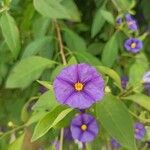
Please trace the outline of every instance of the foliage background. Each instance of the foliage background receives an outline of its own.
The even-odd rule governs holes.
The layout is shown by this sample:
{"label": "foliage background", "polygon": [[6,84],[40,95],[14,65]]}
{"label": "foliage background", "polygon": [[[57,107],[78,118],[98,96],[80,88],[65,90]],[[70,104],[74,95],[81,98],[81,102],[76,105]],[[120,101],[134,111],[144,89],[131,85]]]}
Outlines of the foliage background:
{"label": "foliage background", "polygon": [[[61,121],[45,135],[37,141],[32,143],[30,142],[36,123],[52,110],[56,104],[54,95],[52,89],[51,84],[53,80],[58,73],[64,66],[76,63],[85,62],[98,67],[98,69],[104,76],[107,85],[115,96],[119,94],[120,84],[120,77],[124,75],[129,76],[129,86],[132,90],[133,97],[124,99],[129,99],[132,101],[125,101],[125,105],[137,115],[134,119],[138,119],[148,126],[150,122],[149,120],[150,100],[149,96],[143,95],[143,88],[138,86],[144,73],[149,69],[150,53],[150,49],[149,45],[150,41],[149,35],[150,29],[150,0],[73,0],[1,0],[0,19],[0,25],[1,29],[0,38],[0,135],[0,150],[13,149],[17,150],[24,149],[32,150],[40,148],[50,149],[51,143],[59,134],[59,129],[69,124],[69,120],[75,112],[74,111],[63,116],[69,119],[60,118],[66,121]],[[134,14],[139,26],[139,30],[134,34],[125,27],[119,28],[116,22],[118,16],[122,17],[127,13]],[[128,54],[124,48],[124,40],[133,36],[144,40],[144,47],[142,51],[136,55]],[[100,138],[95,140],[95,144],[91,146],[98,146],[102,148],[108,141],[109,136],[102,127]],[[39,89],[42,85],[46,86],[50,90],[41,96]],[[127,143],[123,139],[122,145],[129,149],[135,149],[132,142],[126,147]],[[66,62],[62,62],[62,49],[63,49]],[[58,108],[60,113],[67,108]],[[77,145],[72,143],[72,148],[77,149]],[[18,141],[12,144],[7,144],[16,139]],[[109,132],[115,135],[120,138],[120,134]],[[25,134],[24,143],[22,148],[23,135]],[[136,102],[143,107],[137,108]],[[35,135],[35,139],[42,136],[43,135]],[[138,145],[139,147],[144,147],[144,143]],[[113,104],[116,106],[120,107],[120,104]],[[150,140],[148,136],[145,141]],[[49,99],[53,100],[50,103]],[[108,118],[105,115],[104,119]],[[122,124],[123,128],[126,125]],[[36,105],[33,104],[37,101]],[[106,128],[112,128],[111,126]]]}

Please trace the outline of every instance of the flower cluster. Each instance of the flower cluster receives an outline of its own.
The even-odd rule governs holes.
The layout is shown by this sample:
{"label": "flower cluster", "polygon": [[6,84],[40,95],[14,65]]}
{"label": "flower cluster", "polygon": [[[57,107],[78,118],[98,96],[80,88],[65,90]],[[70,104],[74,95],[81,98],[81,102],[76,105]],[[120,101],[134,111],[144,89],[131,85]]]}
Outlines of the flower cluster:
{"label": "flower cluster", "polygon": [[[125,41],[124,46],[127,51],[132,53],[136,53],[140,51],[143,47],[143,43],[140,39],[136,38],[133,38],[131,37]],[[130,14],[126,14],[125,17],[125,21],[127,26],[130,31],[135,32],[138,30],[138,26],[136,21]],[[120,17],[118,17],[116,21],[117,25],[120,25],[118,26],[122,25],[122,18]]]}
{"label": "flower cluster", "polygon": [[[87,64],[81,63],[83,64],[80,64],[72,65],[63,69],[60,73],[55,79],[53,84],[54,86],[54,90],[56,97],[57,101],[61,104],[71,106],[69,107],[76,108],[82,110],[88,108],[98,101],[99,101],[103,98],[104,94],[104,81],[102,77],[97,71],[95,68]],[[71,132],[73,139],[77,139],[79,141],[84,142],[88,142],[93,140],[98,133],[98,128],[95,118],[90,115],[85,113],[81,113],[83,114],[80,114],[72,120],[70,130],[71,128]]]}

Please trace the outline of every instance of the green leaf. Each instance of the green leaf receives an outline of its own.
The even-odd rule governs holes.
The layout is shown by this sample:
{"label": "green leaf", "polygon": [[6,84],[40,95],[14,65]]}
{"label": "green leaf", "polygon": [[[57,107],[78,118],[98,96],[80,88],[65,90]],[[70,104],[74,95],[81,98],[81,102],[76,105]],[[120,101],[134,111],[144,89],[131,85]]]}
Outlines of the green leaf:
{"label": "green leaf", "polygon": [[24,134],[21,135],[21,136],[17,138],[14,142],[9,145],[8,150],[15,150],[13,149],[18,150],[22,150],[22,146],[24,138]]}
{"label": "green leaf", "polygon": [[136,95],[126,96],[128,97],[123,97],[123,99],[131,100],[132,101],[143,107],[149,111],[150,111],[150,97],[143,94],[134,94]]}
{"label": "green leaf", "polygon": [[106,95],[102,101],[96,105],[97,116],[103,126],[108,133],[114,138],[124,147],[125,147],[130,150],[136,150],[135,140],[134,136],[133,123],[131,118],[129,114],[127,109],[124,104],[115,97],[115,96],[109,94],[107,95]]}
{"label": "green leaf", "polygon": [[55,63],[56,62],[37,56],[33,56],[22,60],[15,66],[9,75],[7,80],[6,83],[6,87],[9,88],[24,88],[28,86],[31,82],[39,78],[43,71],[47,68],[48,68],[52,67]]}
{"label": "green leaf", "polygon": [[85,62],[90,64],[93,65],[101,65],[101,64],[100,60],[89,53],[84,51],[85,52],[81,51],[83,52],[75,52],[75,54],[77,58],[79,61],[80,62],[86,63]]}
{"label": "green leaf", "polygon": [[57,125],[57,123],[58,123],[68,115],[66,114],[68,114],[74,109],[70,108],[64,109],[64,107],[60,106],[57,107],[52,111],[45,115],[38,123],[35,128],[32,139],[30,140],[34,141],[38,139],[48,132],[50,129]]}
{"label": "green leaf", "polygon": [[50,90],[53,90],[53,86],[51,85],[49,81],[43,81],[37,80],[37,82],[46,88]]}
{"label": "green leaf", "polygon": [[104,47],[102,55],[102,63],[107,66],[110,67],[112,67],[117,58],[118,54],[119,47],[118,42],[118,33],[114,33],[114,34],[109,40]]}
{"label": "green leaf", "polygon": [[144,53],[140,53],[136,55],[135,58],[135,62],[130,66],[129,71],[129,84],[133,86],[134,87],[140,84],[142,80],[142,78],[144,74],[148,69],[148,61]]}
{"label": "green leaf", "polygon": [[37,39],[29,44],[30,45],[26,45],[28,46],[26,47],[22,56],[22,58],[24,58],[34,55],[43,50],[44,50],[46,44],[47,46],[48,42],[49,44],[52,38],[50,37],[43,37],[38,39]]}
{"label": "green leaf", "polygon": [[63,0],[62,3],[63,6],[67,9],[68,13],[71,17],[71,20],[75,21],[79,21],[77,22],[81,21],[80,14],[78,9],[74,1],[72,0]]}
{"label": "green leaf", "polygon": [[103,26],[104,26],[105,20],[101,13],[101,11],[103,8],[103,6],[99,8],[96,13],[94,17],[93,24],[92,22],[91,36],[93,37],[98,33],[99,33]]}
{"label": "green leaf", "polygon": [[87,49],[86,44],[83,38],[78,35],[78,34],[67,28],[65,28],[64,31],[64,39],[66,43],[68,48],[72,51],[86,51]]}
{"label": "green leaf", "polygon": [[20,40],[18,28],[17,29],[16,23],[13,17],[9,15],[10,14],[6,12],[2,14],[0,21],[1,29],[2,29],[2,33],[7,44],[12,53],[14,58],[17,58],[18,55],[20,50]]}
{"label": "green leaf", "polygon": [[52,91],[50,90],[41,95],[36,103],[33,107],[33,110],[36,111],[40,111],[41,109],[44,110],[50,110],[58,105],[57,101],[55,97],[53,89]]}
{"label": "green leaf", "polygon": [[114,71],[114,70],[104,66],[98,66],[96,67],[99,72],[103,74],[106,74],[107,75],[115,81],[115,83],[120,90],[122,90],[121,81],[120,77],[117,72]]}
{"label": "green leaf", "polygon": [[77,64],[77,61],[75,57],[73,56],[69,59],[68,64],[68,65]]}
{"label": "green leaf", "polygon": [[104,19],[108,22],[113,25],[115,24],[115,20],[112,14],[112,13],[109,12],[109,11],[102,9],[101,10],[101,14]]}
{"label": "green leaf", "polygon": [[71,16],[69,15],[67,10],[59,1],[55,0],[34,0],[34,6],[37,11],[41,14],[46,17],[59,19],[71,19]]}

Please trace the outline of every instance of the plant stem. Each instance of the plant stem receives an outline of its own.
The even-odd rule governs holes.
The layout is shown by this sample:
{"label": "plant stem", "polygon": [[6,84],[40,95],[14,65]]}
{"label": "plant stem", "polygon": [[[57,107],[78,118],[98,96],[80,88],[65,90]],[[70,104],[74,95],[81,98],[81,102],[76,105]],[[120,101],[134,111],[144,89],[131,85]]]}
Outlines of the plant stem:
{"label": "plant stem", "polygon": [[60,134],[60,150],[63,150],[63,142],[64,132],[64,128],[62,128]]}
{"label": "plant stem", "polygon": [[63,43],[62,39],[61,32],[59,24],[58,24],[56,19],[55,18],[54,22],[57,34],[58,41],[59,43],[60,53],[62,60],[63,64],[66,65],[67,63],[65,56]]}

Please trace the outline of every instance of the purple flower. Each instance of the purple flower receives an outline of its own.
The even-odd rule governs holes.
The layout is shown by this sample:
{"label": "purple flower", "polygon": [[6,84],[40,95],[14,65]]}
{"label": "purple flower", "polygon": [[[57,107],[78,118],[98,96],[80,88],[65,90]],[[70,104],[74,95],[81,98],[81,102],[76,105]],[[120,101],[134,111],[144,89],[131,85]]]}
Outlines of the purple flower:
{"label": "purple flower", "polygon": [[56,97],[57,100],[62,104],[66,104],[73,108],[84,109],[89,107],[94,103],[100,100],[101,100],[104,95],[104,81],[101,76],[96,70],[95,68],[87,64],[75,64],[77,65],[72,65],[63,69],[54,81],[53,86],[54,84],[54,89]]}
{"label": "purple flower", "polygon": [[144,88],[147,94],[150,95],[150,71],[149,71],[145,73],[142,80],[143,80]]}
{"label": "purple flower", "polygon": [[141,123],[138,122],[134,124],[135,137],[137,140],[141,140],[144,136],[146,131],[144,125]]}
{"label": "purple flower", "polygon": [[118,149],[122,146],[114,139],[112,139],[111,142],[112,147]]}
{"label": "purple flower", "polygon": [[136,31],[138,28],[136,20],[129,14],[128,14],[125,16],[128,27],[130,29],[133,31]]}
{"label": "purple flower", "polygon": [[71,125],[71,130],[72,136],[73,138],[78,140],[82,142],[89,142],[93,140],[96,136],[98,133],[98,128],[95,118],[88,114],[81,114],[79,115],[72,120]]}
{"label": "purple flower", "polygon": [[125,89],[129,80],[127,76],[122,76],[121,79],[121,84],[123,89]]}
{"label": "purple flower", "polygon": [[132,38],[130,38],[126,40],[124,46],[126,49],[128,51],[132,53],[136,53],[140,51],[143,47],[143,45],[142,41],[138,40],[140,39]]}
{"label": "purple flower", "polygon": [[74,140],[73,139],[70,128],[65,128],[64,131],[64,139],[70,141]]}
{"label": "purple flower", "polygon": [[60,148],[60,142],[57,140],[56,139],[53,143],[54,147],[55,150],[59,150]]}

